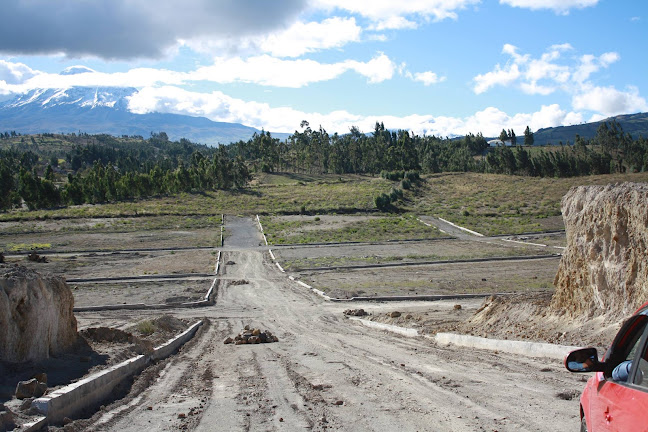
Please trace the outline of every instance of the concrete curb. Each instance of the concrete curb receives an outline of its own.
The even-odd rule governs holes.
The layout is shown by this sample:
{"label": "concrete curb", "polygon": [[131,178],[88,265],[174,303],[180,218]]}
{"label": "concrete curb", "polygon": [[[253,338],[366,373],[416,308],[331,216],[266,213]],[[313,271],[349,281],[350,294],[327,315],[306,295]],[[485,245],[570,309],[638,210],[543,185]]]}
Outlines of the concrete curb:
{"label": "concrete curb", "polygon": [[264,241],[266,246],[268,246],[268,243],[267,238],[264,232],[264,230],[260,221],[260,218],[258,214],[257,213],[256,217],[259,228],[261,233],[262,233]]}
{"label": "concrete curb", "polygon": [[[568,353],[581,347],[560,345],[547,343],[492,339],[452,333],[438,333],[434,336],[421,335],[426,338],[430,339],[441,345],[453,345],[472,348],[503,352],[522,355],[527,357],[550,358],[562,361]],[[347,317],[350,319],[358,322],[367,327],[388,331],[408,337],[415,337],[420,336],[417,329],[401,327],[394,325],[376,322],[356,317]]]}
{"label": "concrete curb", "polygon": [[203,324],[202,319],[191,326],[181,334],[158,347],[149,355],[140,355],[113,366],[67,386],[56,390],[47,396],[35,399],[32,403],[32,407],[45,416],[48,423],[61,423],[65,417],[72,418],[85,408],[98,404],[107,397],[117,385],[125,379],[140,372],[150,363],[166,358],[195,335],[199,327]]}
{"label": "concrete curb", "polygon": [[442,345],[454,345],[473,348],[499,351],[531,357],[543,357],[563,360],[568,353],[581,347],[550,344],[548,343],[490,339],[486,338],[450,333],[437,333],[433,340]]}
{"label": "concrete curb", "polygon": [[[213,279],[210,287],[202,300],[199,300],[191,302],[173,303],[157,304],[146,304],[142,303],[134,304],[110,305],[87,306],[77,307],[73,307],[73,312],[86,312],[108,310],[158,310],[180,308],[190,308],[203,307],[213,305],[212,295],[218,281],[218,277]],[[217,277],[220,268],[221,252],[219,249],[217,257],[217,262],[215,268],[215,273]],[[214,275],[210,275],[212,278]]]}
{"label": "concrete curb", "polygon": [[294,271],[306,271],[313,272],[318,271],[347,270],[377,268],[405,267],[418,266],[440,265],[451,264],[472,263],[487,262],[510,261],[522,261],[543,259],[560,258],[562,254],[554,253],[556,254],[535,255],[531,255],[504,257],[475,258],[471,259],[455,260],[425,261],[376,264],[357,265],[345,266],[320,267],[304,268],[298,268]]}
{"label": "concrete curb", "polygon": [[214,275],[207,273],[187,273],[185,274],[150,275],[131,276],[119,277],[86,278],[74,278],[66,279],[66,282],[70,283],[99,282],[108,282],[131,281],[146,281],[164,279],[169,279],[174,280],[174,279],[197,278],[206,278]]}
{"label": "concrete curb", "polygon": [[455,224],[440,217],[438,217],[439,220],[461,230],[480,237],[484,237],[484,235],[475,231],[469,229]]}

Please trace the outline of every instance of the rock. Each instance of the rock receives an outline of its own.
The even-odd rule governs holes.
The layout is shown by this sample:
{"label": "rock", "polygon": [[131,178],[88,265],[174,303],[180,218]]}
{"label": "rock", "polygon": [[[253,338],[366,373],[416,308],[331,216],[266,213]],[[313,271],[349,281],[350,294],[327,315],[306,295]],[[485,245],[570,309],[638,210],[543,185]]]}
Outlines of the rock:
{"label": "rock", "polygon": [[345,316],[346,315],[353,316],[364,316],[368,315],[366,311],[363,310],[365,309],[348,309],[344,311]]}
{"label": "rock", "polygon": [[409,319],[408,320],[413,318],[413,315],[411,314],[407,314],[405,317],[405,319]]}
{"label": "rock", "polygon": [[394,318],[400,317],[401,315],[401,313],[397,311],[394,311],[389,313],[389,317]]}
{"label": "rock", "polygon": [[77,323],[73,313],[74,300],[71,291],[63,278],[51,276],[43,277],[39,274],[22,266],[0,267],[0,330],[0,360],[14,363],[45,359],[52,355],[63,354],[77,343]]}
{"label": "rock", "polygon": [[237,264],[233,261],[230,260],[226,262],[226,265],[233,265]]}
{"label": "rock", "polygon": [[561,259],[555,281],[556,290],[551,302],[553,312],[565,312],[571,315],[591,317],[605,315],[611,318],[631,315],[648,297],[648,261],[645,254],[648,248],[648,184],[624,183],[615,185],[574,187],[562,198],[562,210],[567,238],[567,247]]}
{"label": "rock", "polygon": [[35,378],[27,381],[20,381],[17,385],[15,395],[16,399],[24,399],[34,397],[39,397],[45,394],[47,389],[47,385],[39,382]]}
{"label": "rock", "polygon": [[46,263],[48,262],[46,257],[42,256],[40,256],[36,251],[32,251],[27,255],[27,259],[30,261],[40,263]]}
{"label": "rock", "polygon": [[257,328],[256,328],[252,331],[252,335],[255,336],[259,336],[261,334],[261,330],[260,330]]}
{"label": "rock", "polygon": [[15,429],[16,425],[13,413],[5,408],[4,410],[0,410],[0,431],[10,431]]}
{"label": "rock", "polygon": [[461,310],[462,308],[463,307],[459,304],[455,304],[457,305],[454,305],[454,309],[457,310]]}
{"label": "rock", "polygon": [[227,337],[224,341],[224,344],[231,344],[235,341],[230,337]]}
{"label": "rock", "polygon": [[29,411],[31,408],[32,403],[35,398],[33,397],[28,397],[30,398],[26,398],[21,402],[20,407],[19,409],[24,412]]}
{"label": "rock", "polygon": [[335,400],[334,405],[335,405],[339,406],[344,405],[344,401],[340,400],[336,401]]}
{"label": "rock", "polygon": [[43,372],[42,373],[38,373],[33,376],[34,379],[41,383],[47,384],[47,374]]}

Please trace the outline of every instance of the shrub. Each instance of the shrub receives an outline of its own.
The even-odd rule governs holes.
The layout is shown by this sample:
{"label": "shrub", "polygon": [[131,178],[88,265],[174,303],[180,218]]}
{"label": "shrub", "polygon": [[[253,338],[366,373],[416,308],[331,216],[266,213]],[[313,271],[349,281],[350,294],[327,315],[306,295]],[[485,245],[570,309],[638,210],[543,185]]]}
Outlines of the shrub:
{"label": "shrub", "polygon": [[143,320],[145,321],[140,321],[137,325],[137,329],[141,334],[146,335],[150,335],[155,332],[156,328],[154,323],[152,321],[148,320]]}

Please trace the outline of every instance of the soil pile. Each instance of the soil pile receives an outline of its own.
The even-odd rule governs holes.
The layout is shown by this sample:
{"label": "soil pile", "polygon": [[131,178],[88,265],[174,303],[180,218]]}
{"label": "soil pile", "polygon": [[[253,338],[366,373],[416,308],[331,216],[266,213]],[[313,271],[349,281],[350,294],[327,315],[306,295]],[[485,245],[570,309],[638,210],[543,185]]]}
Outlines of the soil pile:
{"label": "soil pile", "polygon": [[555,281],[556,291],[551,303],[552,310],[560,313],[564,311],[573,316],[584,316],[589,317],[606,315],[611,318],[622,318],[631,314],[648,299],[648,264],[646,257],[648,242],[648,184],[624,183],[619,185],[597,186],[584,186],[572,188],[561,201],[567,237],[567,248],[561,260]]}
{"label": "soil pile", "polygon": [[49,358],[50,355],[58,355],[70,349],[77,341],[77,323],[73,313],[73,296],[63,278],[51,276],[43,277],[36,272],[21,266],[0,265],[0,330],[0,360],[16,363]]}

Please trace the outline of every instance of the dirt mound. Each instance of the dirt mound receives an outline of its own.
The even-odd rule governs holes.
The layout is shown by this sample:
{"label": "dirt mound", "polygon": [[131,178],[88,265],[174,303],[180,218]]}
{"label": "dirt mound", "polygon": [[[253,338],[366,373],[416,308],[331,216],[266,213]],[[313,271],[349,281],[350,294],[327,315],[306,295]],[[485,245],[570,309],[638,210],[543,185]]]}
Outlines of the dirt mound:
{"label": "dirt mound", "polygon": [[626,317],[648,299],[648,263],[646,259],[648,244],[648,184],[624,183],[619,185],[597,186],[584,186],[572,188],[561,201],[567,236],[567,248],[561,260],[555,281],[556,291],[550,307],[557,312],[566,312],[574,316],[585,316],[589,317],[605,315],[611,318]]}
{"label": "dirt mound", "polygon": [[63,278],[51,276],[43,277],[36,272],[21,266],[0,265],[0,330],[0,360],[10,362],[22,362],[45,359],[52,355],[58,355],[72,348],[77,341],[77,323],[73,313],[74,298]]}
{"label": "dirt mound", "polygon": [[[114,345],[128,345],[128,349],[124,352],[128,353],[133,352],[139,354],[144,354],[152,352],[154,347],[152,342],[139,338],[128,332],[119,329],[104,327],[97,327],[93,328],[87,328],[78,333],[88,341],[92,343],[93,346],[98,347],[97,344],[107,343]],[[123,354],[120,356],[114,356],[121,361]]]}

